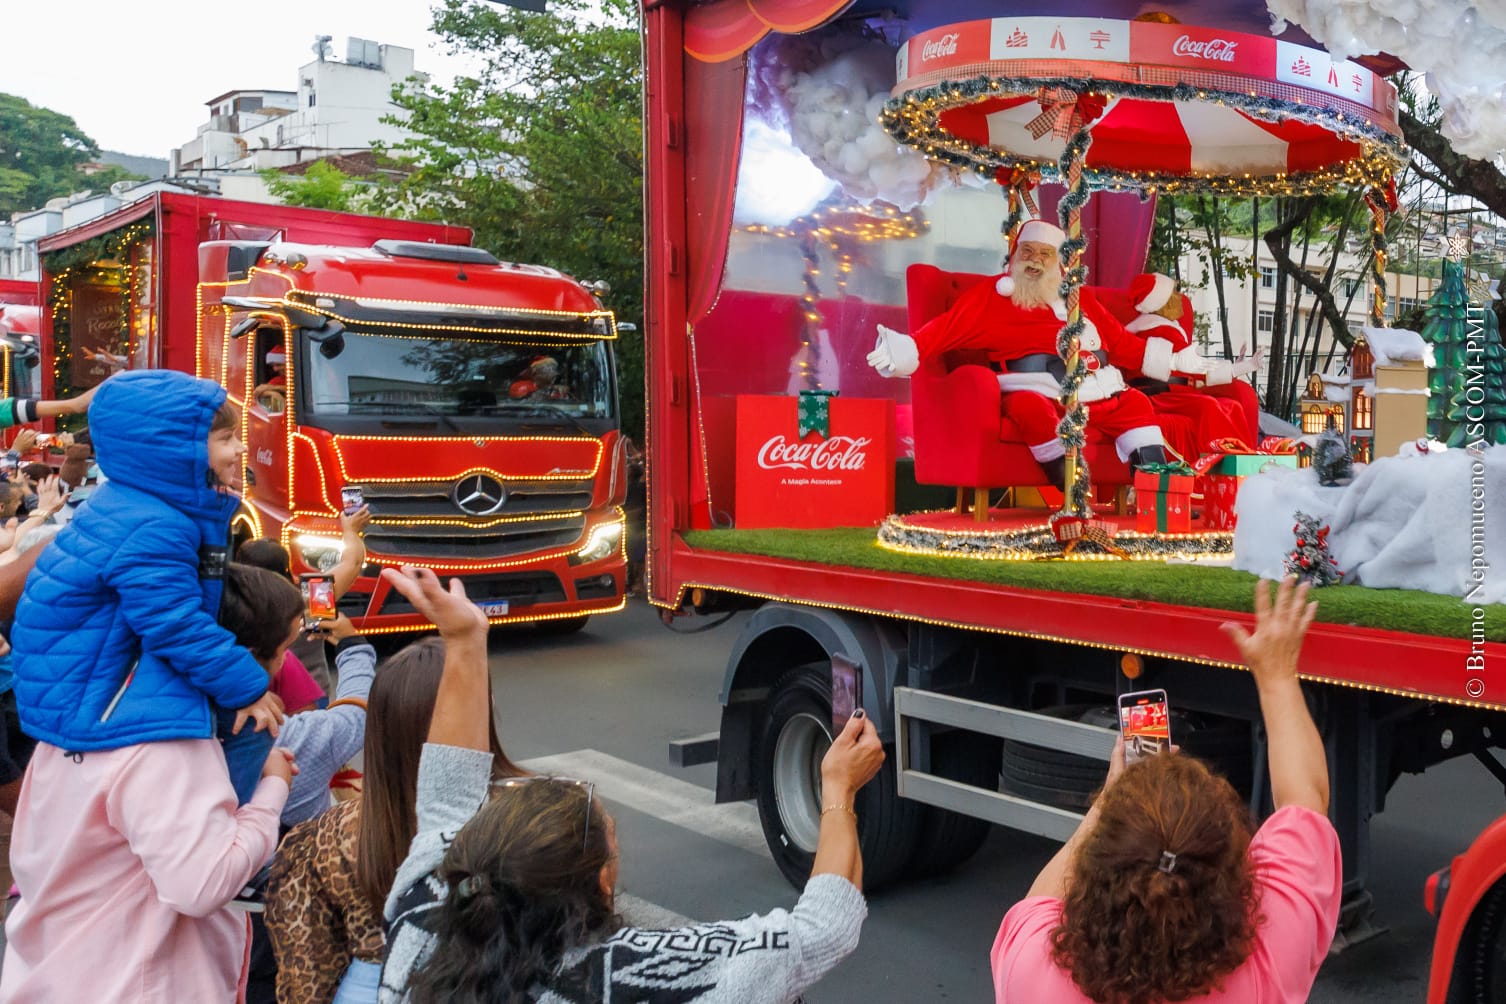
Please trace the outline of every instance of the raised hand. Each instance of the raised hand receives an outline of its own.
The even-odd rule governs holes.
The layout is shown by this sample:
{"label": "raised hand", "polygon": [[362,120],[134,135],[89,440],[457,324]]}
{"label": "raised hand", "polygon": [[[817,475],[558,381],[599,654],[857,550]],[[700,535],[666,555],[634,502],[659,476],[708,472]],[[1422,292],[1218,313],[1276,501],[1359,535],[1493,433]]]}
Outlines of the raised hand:
{"label": "raised hand", "polygon": [[383,579],[412,603],[417,611],[434,623],[445,640],[465,638],[485,638],[488,628],[487,618],[478,607],[468,599],[460,580],[452,578],[447,590],[431,569],[403,565],[402,569],[384,568],[381,573]]}

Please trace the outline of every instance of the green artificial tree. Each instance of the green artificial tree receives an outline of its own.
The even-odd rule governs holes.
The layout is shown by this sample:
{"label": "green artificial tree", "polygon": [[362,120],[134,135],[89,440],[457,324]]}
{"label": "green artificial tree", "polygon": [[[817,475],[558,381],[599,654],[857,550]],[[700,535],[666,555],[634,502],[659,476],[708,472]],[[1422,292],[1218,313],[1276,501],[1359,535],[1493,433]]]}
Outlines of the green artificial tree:
{"label": "green artificial tree", "polygon": [[1442,264],[1442,281],[1423,309],[1426,319],[1420,335],[1434,347],[1434,366],[1429,377],[1428,432],[1434,439],[1447,441],[1454,429],[1450,413],[1455,396],[1462,388],[1466,379],[1469,299],[1462,262],[1446,258]]}
{"label": "green artificial tree", "polygon": [[1342,573],[1335,563],[1328,546],[1329,526],[1320,526],[1317,519],[1305,513],[1297,511],[1293,530],[1296,546],[1284,561],[1285,571],[1318,587],[1334,584],[1340,581]]}
{"label": "green artificial tree", "polygon": [[1468,341],[1465,347],[1466,368],[1459,388],[1450,400],[1446,418],[1454,427],[1446,445],[1452,447],[1461,447],[1483,442],[1486,446],[1506,444],[1506,350],[1503,346],[1497,316],[1492,306],[1487,303],[1481,312],[1481,328],[1475,333],[1474,342],[1475,353],[1470,353]]}

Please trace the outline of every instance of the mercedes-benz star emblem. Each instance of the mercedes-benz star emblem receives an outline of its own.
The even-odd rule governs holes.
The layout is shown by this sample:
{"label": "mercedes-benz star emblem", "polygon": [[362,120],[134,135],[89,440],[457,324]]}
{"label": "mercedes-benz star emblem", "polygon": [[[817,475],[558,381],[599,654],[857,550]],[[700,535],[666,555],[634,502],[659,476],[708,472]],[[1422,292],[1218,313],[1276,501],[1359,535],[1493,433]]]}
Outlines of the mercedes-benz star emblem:
{"label": "mercedes-benz star emblem", "polygon": [[486,474],[477,473],[464,476],[456,485],[452,493],[452,498],[458,508],[467,515],[482,516],[493,514],[502,508],[507,498],[505,487],[498,479]]}

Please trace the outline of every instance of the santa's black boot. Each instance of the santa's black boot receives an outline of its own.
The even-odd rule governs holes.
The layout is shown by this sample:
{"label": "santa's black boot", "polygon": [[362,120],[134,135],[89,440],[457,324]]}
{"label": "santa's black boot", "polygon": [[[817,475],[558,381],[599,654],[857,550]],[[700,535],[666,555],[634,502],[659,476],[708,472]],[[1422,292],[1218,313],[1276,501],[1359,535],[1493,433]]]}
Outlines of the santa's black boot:
{"label": "santa's black boot", "polygon": [[1168,462],[1168,456],[1163,446],[1157,445],[1150,445],[1138,449],[1132,452],[1130,460],[1132,468],[1138,468],[1153,464],[1164,464]]}
{"label": "santa's black boot", "polygon": [[1045,461],[1038,461],[1039,465],[1045,473],[1049,485],[1059,488],[1064,486],[1066,474],[1066,461],[1064,456]]}

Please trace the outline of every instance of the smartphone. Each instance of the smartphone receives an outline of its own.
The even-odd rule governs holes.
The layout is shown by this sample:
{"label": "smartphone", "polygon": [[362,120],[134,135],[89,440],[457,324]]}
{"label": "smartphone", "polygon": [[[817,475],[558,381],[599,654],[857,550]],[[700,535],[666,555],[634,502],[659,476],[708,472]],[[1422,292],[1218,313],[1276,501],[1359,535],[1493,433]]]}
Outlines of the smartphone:
{"label": "smartphone", "polygon": [[347,486],[341,488],[341,500],[343,513],[348,516],[353,514],[364,505],[364,496],[362,488],[358,486]]}
{"label": "smartphone", "polygon": [[46,447],[51,445],[55,437],[51,434],[41,433],[36,436],[35,444],[39,447]]}
{"label": "smartphone", "polygon": [[1170,749],[1171,743],[1167,695],[1163,688],[1122,694],[1118,700],[1120,728],[1125,744],[1125,758],[1127,764]]}
{"label": "smartphone", "polygon": [[861,668],[854,660],[840,653],[831,656],[832,687],[831,692],[832,720],[834,735],[842,730],[857,709],[863,706]]}
{"label": "smartphone", "polygon": [[318,629],[326,622],[335,619],[338,614],[332,576],[320,574],[304,574],[300,580],[300,586],[305,602],[303,625],[305,631]]}

